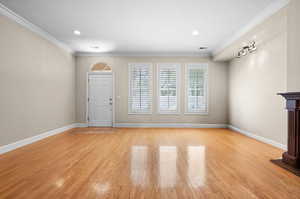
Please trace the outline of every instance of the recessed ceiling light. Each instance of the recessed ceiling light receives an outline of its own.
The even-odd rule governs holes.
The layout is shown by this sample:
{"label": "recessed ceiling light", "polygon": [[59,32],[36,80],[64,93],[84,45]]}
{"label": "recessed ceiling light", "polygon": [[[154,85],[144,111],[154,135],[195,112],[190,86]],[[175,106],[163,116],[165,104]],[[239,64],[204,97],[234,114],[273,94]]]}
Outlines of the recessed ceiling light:
{"label": "recessed ceiling light", "polygon": [[78,30],[74,30],[73,33],[76,35],[80,35],[82,33]]}
{"label": "recessed ceiling light", "polygon": [[199,35],[199,31],[198,30],[194,30],[192,33],[193,36],[198,36]]}

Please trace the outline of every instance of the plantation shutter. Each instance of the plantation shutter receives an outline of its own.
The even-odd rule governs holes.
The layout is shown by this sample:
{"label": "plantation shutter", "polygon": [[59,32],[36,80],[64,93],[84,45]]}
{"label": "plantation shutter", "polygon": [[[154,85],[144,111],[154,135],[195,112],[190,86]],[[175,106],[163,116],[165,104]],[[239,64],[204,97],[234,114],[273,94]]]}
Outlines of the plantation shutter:
{"label": "plantation shutter", "polygon": [[179,64],[159,64],[158,67],[158,102],[159,112],[162,113],[177,113],[178,111],[178,98],[179,94],[178,83],[179,74],[180,66]]}
{"label": "plantation shutter", "polygon": [[149,64],[135,63],[137,64],[129,64],[129,85],[128,106],[128,112],[129,114],[140,113],[150,114],[152,111],[152,66],[153,65]]}
{"label": "plantation shutter", "polygon": [[186,93],[187,97],[187,112],[190,113],[207,113],[208,111],[208,98],[207,93],[208,93],[207,89],[208,81],[208,65],[206,64],[189,64],[187,65],[186,76],[186,80],[187,89]]}

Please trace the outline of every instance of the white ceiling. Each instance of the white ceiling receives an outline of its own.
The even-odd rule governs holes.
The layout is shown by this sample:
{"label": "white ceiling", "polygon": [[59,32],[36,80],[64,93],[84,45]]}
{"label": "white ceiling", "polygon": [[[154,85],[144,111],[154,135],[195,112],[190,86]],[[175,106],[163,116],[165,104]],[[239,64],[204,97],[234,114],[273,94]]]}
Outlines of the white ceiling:
{"label": "white ceiling", "polygon": [[[75,51],[80,52],[126,53],[198,53],[199,46],[207,46],[210,48],[205,53],[210,53],[238,31],[244,27],[260,13],[272,4],[282,0],[0,0],[1,3],[14,12],[41,28],[69,46]],[[191,34],[196,28],[201,33],[196,37]],[[81,35],[76,37],[73,33],[74,30],[81,30]],[[94,49],[90,46],[100,45],[100,49]]]}

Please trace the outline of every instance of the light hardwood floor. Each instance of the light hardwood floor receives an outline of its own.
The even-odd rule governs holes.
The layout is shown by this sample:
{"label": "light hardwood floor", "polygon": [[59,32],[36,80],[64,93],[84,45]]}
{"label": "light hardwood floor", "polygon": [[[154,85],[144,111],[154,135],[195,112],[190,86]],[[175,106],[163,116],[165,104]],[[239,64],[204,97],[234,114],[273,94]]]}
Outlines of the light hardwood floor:
{"label": "light hardwood floor", "polygon": [[76,198],[80,199],[91,198],[130,199],[167,199],[232,198],[241,199],[254,198],[287,199],[300,198],[300,178],[270,163],[270,158],[277,158],[281,156],[282,151],[278,149],[225,129],[111,129],[81,128],[66,132],[0,156],[0,198],[23,199],[41,199]]}

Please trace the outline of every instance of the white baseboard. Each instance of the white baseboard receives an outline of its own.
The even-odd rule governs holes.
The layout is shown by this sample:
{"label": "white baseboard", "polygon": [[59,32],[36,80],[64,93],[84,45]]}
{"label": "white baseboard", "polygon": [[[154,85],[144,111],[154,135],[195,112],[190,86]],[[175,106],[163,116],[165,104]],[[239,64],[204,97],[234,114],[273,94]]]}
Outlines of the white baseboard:
{"label": "white baseboard", "polygon": [[38,135],[21,140],[14,143],[8,144],[9,145],[0,146],[0,154],[4,154],[5,153],[16,149],[21,147],[38,141],[46,138],[50,136],[52,136],[63,132],[76,127],[75,123],[70,125],[59,128],[46,132],[43,133]]}
{"label": "white baseboard", "polygon": [[86,123],[76,123],[74,124],[76,128],[83,128],[88,127],[88,124]]}
{"label": "white baseboard", "polygon": [[114,126],[117,127],[122,127],[127,128],[125,127],[132,128],[227,128],[227,125],[225,124],[206,124],[180,123],[115,123]]}
{"label": "white baseboard", "polygon": [[243,130],[240,129],[231,125],[228,125],[228,128],[232,130],[242,134],[244,135],[252,138],[265,143],[284,150],[287,150],[287,146],[285,145],[272,140],[261,136],[256,135],[247,131]]}
{"label": "white baseboard", "polygon": [[[205,124],[187,123],[115,123],[114,122],[113,127],[126,128],[228,128],[228,125],[226,124]],[[79,128],[83,128],[88,127],[90,126],[86,123],[77,123],[76,122],[75,127]],[[101,124],[100,126],[97,127],[101,127]]]}
{"label": "white baseboard", "polygon": [[[113,127],[136,128],[228,128],[242,134],[260,141],[271,145],[284,150],[287,150],[287,146],[267,138],[260,136],[254,134],[238,128],[231,125],[223,124],[210,124],[176,123],[115,123]],[[75,128],[88,127],[88,123],[75,123],[70,125],[59,128],[28,138],[6,145],[0,147],[0,154],[3,154],[21,147],[38,141],[46,138],[66,131]]]}
{"label": "white baseboard", "polygon": [[108,127],[112,126],[112,122],[89,122],[88,126],[93,127]]}

